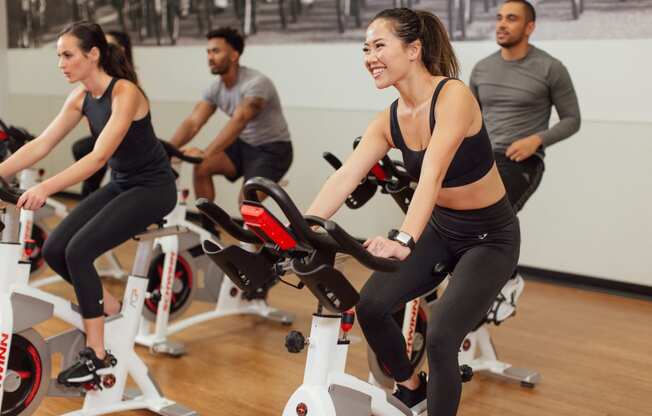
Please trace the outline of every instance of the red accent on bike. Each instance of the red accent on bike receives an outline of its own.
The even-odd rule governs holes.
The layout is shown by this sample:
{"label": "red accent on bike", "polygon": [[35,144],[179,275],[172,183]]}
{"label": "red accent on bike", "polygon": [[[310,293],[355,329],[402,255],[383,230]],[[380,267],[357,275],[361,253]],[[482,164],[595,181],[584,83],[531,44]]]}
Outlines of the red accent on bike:
{"label": "red accent on bike", "polygon": [[249,203],[243,203],[240,210],[245,224],[259,237],[264,241],[272,242],[276,244],[283,250],[287,250],[295,248],[297,244],[295,240],[284,226],[270,213],[263,206],[253,205]]}
{"label": "red accent on bike", "polygon": [[355,319],[355,315],[354,311],[351,309],[347,311],[342,313],[341,318],[341,329],[343,332],[348,333],[352,328],[354,324]]}
{"label": "red accent on bike", "polygon": [[[32,344],[26,349],[31,358],[34,364],[35,369],[34,370],[35,379],[32,385],[32,388],[25,400],[25,407],[29,406],[29,405],[34,398],[38,391],[41,383],[42,373],[42,364],[41,359],[36,349]],[[21,373],[20,377],[23,379],[23,375]]]}
{"label": "red accent on bike", "polygon": [[0,141],[3,141],[8,139],[9,137],[7,133],[3,131],[0,130]]}
{"label": "red accent on bike", "polygon": [[36,241],[32,239],[25,239],[24,253],[27,257],[31,257],[34,252],[36,248]]}
{"label": "red accent on bike", "polygon": [[471,343],[469,339],[468,338],[463,341],[462,348],[464,351],[468,351],[471,347]]}
{"label": "red accent on bike", "polygon": [[370,172],[378,179],[382,181],[386,180],[387,179],[387,175],[380,165],[377,162],[372,168]]}
{"label": "red accent on bike", "polygon": [[[175,272],[175,281],[180,280],[185,271],[188,280],[187,285],[188,287],[192,287],[193,283],[193,278],[192,269],[187,261],[183,256],[178,256]],[[152,313],[156,314],[158,310],[158,303],[151,298],[147,298],[145,301],[145,305]],[[160,289],[160,283],[162,282],[163,270],[163,264],[161,263],[157,265],[157,271],[159,279],[158,284],[153,290]],[[175,306],[178,297],[173,291],[171,300],[170,313]]]}

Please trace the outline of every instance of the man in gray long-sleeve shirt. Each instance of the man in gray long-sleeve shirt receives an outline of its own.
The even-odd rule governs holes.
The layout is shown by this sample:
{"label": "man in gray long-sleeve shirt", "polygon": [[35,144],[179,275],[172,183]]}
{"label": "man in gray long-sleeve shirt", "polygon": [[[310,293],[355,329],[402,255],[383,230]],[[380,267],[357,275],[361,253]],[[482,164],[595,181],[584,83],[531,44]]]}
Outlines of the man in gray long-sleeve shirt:
{"label": "man in gray long-sleeve shirt", "polygon": [[[580,129],[580,113],[577,99],[569,73],[561,62],[543,51],[528,43],[535,26],[534,8],[525,0],[509,0],[503,4],[497,14],[496,39],[501,49],[476,64],[471,75],[470,86],[481,106],[487,129],[494,148],[498,166],[512,203],[517,209],[521,209],[527,199],[538,185],[543,169],[543,160],[545,148],[570,136]],[[539,179],[535,181],[527,181],[529,186],[514,180],[513,174],[523,177],[524,172]],[[554,105],[560,118],[558,123],[549,128],[551,110]]]}
{"label": "man in gray long-sleeve shirt", "polygon": [[[544,152],[545,148],[570,136],[580,129],[580,113],[577,99],[569,73],[560,61],[529,43],[529,38],[535,28],[536,13],[531,4],[525,0],[506,0],[498,10],[496,24],[496,40],[501,49],[477,63],[471,74],[470,86],[481,106],[484,119],[493,147],[497,166],[506,188],[510,200],[516,211],[520,210],[539,185],[544,171]],[[523,287],[522,278],[510,280],[516,287],[516,297],[504,293],[506,300],[502,305],[496,304],[493,309],[498,321],[514,311],[516,300]],[[561,121],[549,128],[551,111],[554,104]]]}

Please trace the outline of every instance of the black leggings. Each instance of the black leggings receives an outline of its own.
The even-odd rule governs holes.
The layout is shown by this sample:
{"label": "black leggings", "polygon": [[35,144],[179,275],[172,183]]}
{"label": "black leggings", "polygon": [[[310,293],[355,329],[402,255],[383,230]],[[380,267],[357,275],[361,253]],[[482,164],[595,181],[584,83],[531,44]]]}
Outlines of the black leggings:
{"label": "black leggings", "polygon": [[499,173],[507,191],[508,197],[516,212],[520,211],[528,200],[536,190],[540,184],[545,169],[543,160],[538,155],[532,155],[527,159],[520,162],[513,161],[506,157],[504,152],[495,152],[494,155]]}
{"label": "black leggings", "polygon": [[[107,171],[107,165],[105,165],[92,175],[82,182],[82,189],[81,193],[84,198],[95,191],[100,188],[101,183]],[[88,154],[92,151],[96,141],[92,136],[89,136],[78,140],[72,145],[72,152],[75,159],[77,161]]]}
{"label": "black leggings", "polygon": [[428,415],[451,416],[456,414],[461,393],[461,381],[458,359],[458,351],[464,338],[484,316],[499,292],[515,269],[519,255],[520,237],[518,221],[506,197],[488,208],[466,211],[457,211],[440,208],[435,209],[433,221],[426,227],[414,250],[396,273],[374,272],[361,291],[361,299],[356,308],[360,324],[368,343],[379,359],[390,371],[396,381],[408,380],[413,372],[406,350],[406,343],[400,327],[393,318],[393,313],[403,307],[407,301],[420,297],[438,286],[445,276],[432,272],[436,264],[445,262],[453,271],[449,284],[443,295],[435,301],[430,312],[427,335],[427,346],[429,369],[428,394]]}
{"label": "black leggings", "polygon": [[47,239],[43,249],[43,255],[46,261],[53,270],[73,285],[84,319],[96,318],[103,315],[103,295],[101,282],[98,274],[93,265],[96,258],[146,229],[150,225],[160,220],[174,208],[176,201],[176,188],[173,182],[163,186],[151,187],[134,186],[126,190],[111,182],[84,200],[64,218]]}

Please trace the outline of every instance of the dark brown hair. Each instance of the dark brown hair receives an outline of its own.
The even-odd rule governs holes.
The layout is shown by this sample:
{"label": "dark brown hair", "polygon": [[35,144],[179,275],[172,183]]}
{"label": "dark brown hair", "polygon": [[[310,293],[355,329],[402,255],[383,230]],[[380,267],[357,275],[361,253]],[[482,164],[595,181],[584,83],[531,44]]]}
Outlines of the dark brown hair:
{"label": "dark brown hair", "polygon": [[451,44],[446,30],[440,19],[432,13],[424,11],[416,11],[406,8],[383,9],[372,20],[384,19],[392,22],[395,35],[401,39],[406,45],[420,39],[422,47],[421,59],[428,71],[433,75],[442,75],[455,78],[459,76],[459,65]]}
{"label": "dark brown hair", "polygon": [[215,38],[222,38],[228,44],[236,51],[241,55],[242,55],[245,45],[244,37],[242,35],[238,30],[230,27],[222,27],[208,32],[206,36],[208,40]]}
{"label": "dark brown hair", "polygon": [[525,0],[505,0],[504,4],[505,3],[518,3],[522,4],[525,9],[526,15],[526,23],[529,23],[530,21],[535,22],[536,20],[536,12],[534,7],[529,1]]}
{"label": "dark brown hair", "polygon": [[120,31],[115,30],[111,31],[107,31],[106,34],[112,36],[118,43],[123,49],[126,59],[130,63],[134,69],[135,67],[133,59],[132,46],[130,37],[127,33]]}

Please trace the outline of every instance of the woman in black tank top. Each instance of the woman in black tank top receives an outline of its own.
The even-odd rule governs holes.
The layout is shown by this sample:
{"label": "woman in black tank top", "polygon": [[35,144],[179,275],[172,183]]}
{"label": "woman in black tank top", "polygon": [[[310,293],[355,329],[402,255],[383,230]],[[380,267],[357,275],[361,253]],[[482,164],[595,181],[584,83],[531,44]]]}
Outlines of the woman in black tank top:
{"label": "woman in black tank top", "polygon": [[82,201],[54,230],[44,245],[43,255],[50,267],[74,286],[84,323],[87,347],[81,351],[79,361],[59,374],[58,382],[68,385],[80,385],[95,379],[98,371],[112,364],[114,358],[105,351],[103,329],[105,315],[120,313],[120,303],[104,290],[93,263],[96,258],[139,233],[171,211],[176,202],[175,179],[165,151],[155,136],[151,122],[148,101],[139,86],[134,70],[117,47],[108,45],[103,31],[98,24],[84,22],[73,24],[60,33],[57,44],[59,67],[70,83],[82,83],[68,97],[61,111],[40,136],[27,144],[0,165],[0,176],[9,177],[44,158],[86,115],[96,142],[91,152],[58,174],[25,191],[18,202],[18,207],[31,210],[39,209],[48,197],[86,179],[107,163],[112,169],[112,181]]}
{"label": "woman in black tank top", "polygon": [[[360,324],[370,346],[397,383],[396,397],[410,407],[427,405],[428,415],[451,416],[457,413],[461,391],[461,378],[457,356],[463,337],[483,320],[493,301],[516,267],[519,254],[520,238],[518,222],[505,195],[505,189],[496,168],[479,106],[468,87],[456,79],[458,65],[444,26],[438,18],[430,13],[402,8],[385,10],[375,16],[368,28],[364,46],[365,64],[377,88],[395,87],[400,97],[370,124],[352,155],[340,169],[328,179],[307,213],[327,218],[333,215],[376,162],[393,147],[401,150],[407,171],[419,182],[402,225],[385,237],[377,237],[366,241],[365,246],[373,255],[403,260],[401,268],[395,273],[375,272],[361,291],[361,299],[356,308]],[[416,374],[408,356],[401,330],[392,314],[408,301],[432,291],[447,275],[433,272],[440,264],[452,271],[452,278],[443,296],[434,303],[428,324],[427,347],[430,374]]]}

